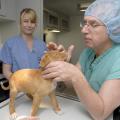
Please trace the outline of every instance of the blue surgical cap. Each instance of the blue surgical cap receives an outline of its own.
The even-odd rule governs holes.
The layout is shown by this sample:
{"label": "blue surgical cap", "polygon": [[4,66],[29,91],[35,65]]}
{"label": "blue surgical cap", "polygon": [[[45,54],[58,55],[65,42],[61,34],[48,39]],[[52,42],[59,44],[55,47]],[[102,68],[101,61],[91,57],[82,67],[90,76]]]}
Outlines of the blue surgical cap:
{"label": "blue surgical cap", "polygon": [[117,43],[120,43],[120,0],[97,0],[91,4],[87,9],[85,12],[85,16],[91,16],[95,17],[99,20],[104,23],[107,28],[107,31],[109,36],[111,40]]}

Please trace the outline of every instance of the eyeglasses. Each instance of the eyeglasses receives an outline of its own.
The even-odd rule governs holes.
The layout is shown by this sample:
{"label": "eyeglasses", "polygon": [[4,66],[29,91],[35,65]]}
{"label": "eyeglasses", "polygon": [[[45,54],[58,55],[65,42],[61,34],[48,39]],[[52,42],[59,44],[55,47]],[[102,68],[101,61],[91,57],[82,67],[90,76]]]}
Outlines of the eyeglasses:
{"label": "eyeglasses", "polygon": [[90,23],[86,22],[80,23],[80,27],[83,29],[85,27],[92,29],[94,29],[100,26],[104,26],[106,25],[95,22],[91,21],[93,22],[88,22]]}

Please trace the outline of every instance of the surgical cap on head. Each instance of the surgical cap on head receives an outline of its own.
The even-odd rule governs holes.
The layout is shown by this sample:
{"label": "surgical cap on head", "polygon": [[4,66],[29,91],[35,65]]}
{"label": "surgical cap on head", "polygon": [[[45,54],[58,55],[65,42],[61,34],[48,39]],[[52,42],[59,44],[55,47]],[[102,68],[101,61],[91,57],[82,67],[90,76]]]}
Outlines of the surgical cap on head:
{"label": "surgical cap on head", "polygon": [[111,40],[117,43],[120,43],[120,0],[97,0],[91,4],[87,9],[85,12],[85,16],[93,16],[95,17],[99,20],[104,23],[107,28],[107,31],[109,36]]}

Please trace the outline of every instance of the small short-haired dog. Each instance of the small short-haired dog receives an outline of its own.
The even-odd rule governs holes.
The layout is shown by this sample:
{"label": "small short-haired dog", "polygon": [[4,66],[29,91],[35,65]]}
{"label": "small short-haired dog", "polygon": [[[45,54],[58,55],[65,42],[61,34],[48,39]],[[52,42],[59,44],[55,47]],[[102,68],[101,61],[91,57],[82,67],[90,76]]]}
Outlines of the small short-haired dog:
{"label": "small short-haired dog", "polygon": [[40,65],[41,63],[42,68],[39,69],[25,69],[19,70],[12,74],[12,75],[9,81],[10,89],[10,101],[9,106],[10,114],[12,119],[16,118],[15,107],[14,102],[15,104],[15,98],[19,91],[20,92],[24,92],[32,96],[33,97],[33,101],[32,106],[31,116],[36,116],[39,106],[43,97],[49,95],[54,109],[57,112],[61,111],[61,110],[58,104],[55,94],[55,89],[54,84],[52,80],[46,80],[41,77],[41,74],[43,70],[42,67],[43,69],[46,65],[52,61],[62,60],[63,61],[67,59],[67,53],[65,52],[59,52],[55,50],[51,51],[49,51],[45,53],[45,54],[41,60]]}

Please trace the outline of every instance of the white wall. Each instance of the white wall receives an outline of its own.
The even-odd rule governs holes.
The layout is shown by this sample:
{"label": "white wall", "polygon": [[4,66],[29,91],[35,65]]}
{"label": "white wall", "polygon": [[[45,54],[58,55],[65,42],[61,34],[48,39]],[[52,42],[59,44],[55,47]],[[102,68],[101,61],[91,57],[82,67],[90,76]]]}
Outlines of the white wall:
{"label": "white wall", "polygon": [[46,32],[46,41],[47,43],[52,41],[53,42],[58,42],[56,41],[57,39],[57,33],[50,32]]}
{"label": "white wall", "polygon": [[66,33],[68,32],[58,35],[57,38],[58,43],[64,44],[65,47],[67,47],[72,44],[75,46],[75,49],[73,53],[72,62],[75,63],[76,63],[80,55],[80,54],[84,47],[83,37],[80,31],[81,30],[79,24],[80,26],[80,16],[74,16],[70,18],[70,32]]}
{"label": "white wall", "polygon": [[47,33],[46,39],[48,43],[50,41],[55,41],[56,43],[63,44],[67,49],[69,45],[73,44],[75,47],[75,51],[74,49],[73,55],[71,61],[72,63],[76,63],[80,55],[80,54],[84,47],[84,43],[82,33],[80,31],[80,25],[79,27],[80,23],[80,16],[72,16],[70,19],[70,32],[54,33]]}
{"label": "white wall", "polygon": [[[6,39],[11,36],[18,33],[18,27],[16,21],[12,21],[2,20],[0,22],[0,47],[2,43],[3,44]],[[4,10],[5,12],[5,16],[6,14],[5,19],[6,17],[10,19],[15,19],[16,17],[16,7],[17,9],[16,2],[17,4],[16,0],[10,0],[12,1],[9,0],[4,1],[6,2],[5,6],[7,7],[3,8],[6,10]]]}
{"label": "white wall", "polygon": [[3,44],[6,40],[7,39],[12,36],[18,34],[18,26],[16,22],[3,22],[1,23],[0,24],[0,33],[1,37],[0,35],[1,40],[0,43],[2,43]]}

